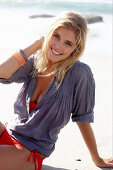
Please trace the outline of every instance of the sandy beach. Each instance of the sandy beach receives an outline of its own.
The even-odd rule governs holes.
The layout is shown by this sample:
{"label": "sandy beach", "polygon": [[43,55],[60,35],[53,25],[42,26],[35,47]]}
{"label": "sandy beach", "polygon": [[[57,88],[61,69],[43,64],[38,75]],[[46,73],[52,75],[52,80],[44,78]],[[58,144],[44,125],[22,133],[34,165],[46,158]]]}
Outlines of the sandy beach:
{"label": "sandy beach", "polygon": [[[99,23],[89,25],[90,30],[88,34],[88,38],[85,52],[81,60],[86,63],[90,66],[94,75],[95,80],[96,84],[96,89],[95,110],[94,108],[95,116],[95,121],[92,125],[96,138],[98,148],[99,152],[102,157],[112,157],[112,41],[111,34],[112,36],[112,31],[111,27],[108,28],[104,21],[100,27]],[[71,119],[66,127],[62,130],[59,136],[58,142],[56,144],[56,148],[52,155],[48,158],[44,160],[44,164],[42,170],[97,170],[102,169],[95,166],[91,159],[89,152],[86,147],[76,123],[73,123]],[[15,17],[11,21],[6,18],[8,22],[3,22],[0,28],[0,63],[10,56],[15,50],[26,47],[28,45],[33,41],[37,39],[40,35],[44,34],[45,29],[46,31],[45,25],[48,26],[48,23],[52,21],[49,19],[41,19],[39,18],[34,20],[29,18],[29,21],[26,17],[21,20],[21,25]],[[4,85],[0,84],[0,105],[1,107],[0,120],[4,122],[4,123],[9,120],[11,115],[13,112],[13,103],[16,97],[21,86],[21,84]],[[109,45],[105,43],[109,41]],[[24,27],[21,27],[23,23]],[[79,159],[82,161],[77,161]]]}

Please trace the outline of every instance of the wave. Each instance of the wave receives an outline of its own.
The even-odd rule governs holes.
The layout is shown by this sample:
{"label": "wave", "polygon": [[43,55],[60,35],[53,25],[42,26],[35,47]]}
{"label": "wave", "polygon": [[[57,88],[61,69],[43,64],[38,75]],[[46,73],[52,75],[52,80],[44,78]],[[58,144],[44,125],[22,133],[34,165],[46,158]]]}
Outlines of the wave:
{"label": "wave", "polygon": [[[79,2],[85,2],[92,3],[96,2],[97,3],[112,3],[112,0],[59,0],[59,2],[65,2],[63,1],[68,2],[76,2],[74,3]],[[45,3],[58,2],[58,0],[27,0],[27,2],[34,2],[41,3]],[[26,2],[26,0],[0,0],[0,2],[16,2],[19,3],[17,2],[23,3],[21,2]]]}
{"label": "wave", "polygon": [[65,11],[63,10],[69,11],[69,10],[87,14],[106,14],[111,15],[112,13],[112,4],[111,6],[112,0],[0,0],[0,7],[5,6],[3,7],[7,6],[8,8],[13,7],[23,8],[27,8],[31,9],[31,6],[34,11],[46,11],[48,14],[52,12],[51,11],[56,14],[60,12],[61,11]]}

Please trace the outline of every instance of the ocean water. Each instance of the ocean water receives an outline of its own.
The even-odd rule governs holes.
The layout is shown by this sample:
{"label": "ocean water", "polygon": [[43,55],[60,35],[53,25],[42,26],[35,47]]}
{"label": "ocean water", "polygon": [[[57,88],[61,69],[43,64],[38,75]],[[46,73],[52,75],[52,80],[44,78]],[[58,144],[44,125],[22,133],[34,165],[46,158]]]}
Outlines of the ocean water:
{"label": "ocean water", "polygon": [[14,12],[14,11],[18,13],[20,11],[27,14],[38,14],[42,13],[53,14],[55,15],[62,11],[68,10],[82,12],[80,13],[91,14],[100,14],[107,15],[112,14],[112,0],[0,0],[0,10],[4,10],[4,9],[8,10],[8,9]]}

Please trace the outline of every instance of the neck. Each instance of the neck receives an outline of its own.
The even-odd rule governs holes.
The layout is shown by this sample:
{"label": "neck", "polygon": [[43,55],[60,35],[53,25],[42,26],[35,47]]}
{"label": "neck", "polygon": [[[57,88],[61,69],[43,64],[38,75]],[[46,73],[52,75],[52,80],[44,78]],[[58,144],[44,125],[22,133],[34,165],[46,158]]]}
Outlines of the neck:
{"label": "neck", "polygon": [[39,77],[47,77],[54,76],[54,71],[52,71],[52,67],[48,67],[44,72],[38,74]]}

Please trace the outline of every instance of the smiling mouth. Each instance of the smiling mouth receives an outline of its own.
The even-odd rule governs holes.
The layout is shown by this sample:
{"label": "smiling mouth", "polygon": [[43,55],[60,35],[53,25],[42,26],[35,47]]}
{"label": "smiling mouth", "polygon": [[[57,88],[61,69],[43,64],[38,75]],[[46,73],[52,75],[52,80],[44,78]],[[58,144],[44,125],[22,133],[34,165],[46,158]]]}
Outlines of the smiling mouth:
{"label": "smiling mouth", "polygon": [[62,53],[55,51],[52,47],[51,50],[55,55],[62,55]]}

